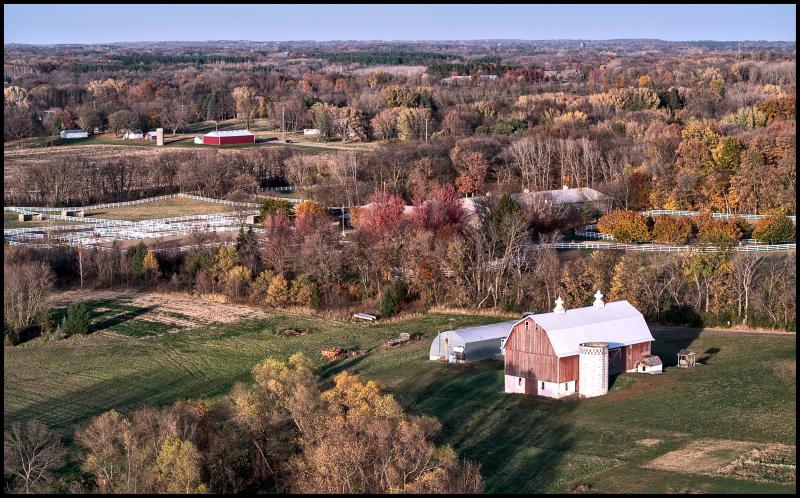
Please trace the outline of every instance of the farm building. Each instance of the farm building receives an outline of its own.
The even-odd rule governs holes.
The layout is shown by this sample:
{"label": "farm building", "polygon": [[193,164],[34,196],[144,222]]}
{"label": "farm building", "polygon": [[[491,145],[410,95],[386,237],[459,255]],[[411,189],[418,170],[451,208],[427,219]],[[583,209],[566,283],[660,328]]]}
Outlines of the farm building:
{"label": "farm building", "polygon": [[574,188],[567,188],[566,186],[560,190],[556,190],[518,193],[512,196],[521,206],[531,208],[535,210],[548,209],[555,207],[573,207],[578,209],[582,209],[586,208],[596,210],[604,214],[611,210],[611,203],[612,199],[608,196],[598,191],[588,187]]}
{"label": "farm building", "polygon": [[508,335],[517,320],[440,332],[432,342],[429,353],[429,359],[435,361],[444,358],[450,362],[465,361],[473,361],[491,358],[502,354],[502,343]]}
{"label": "farm building", "polygon": [[319,134],[319,129],[313,128],[311,129],[304,129],[303,132],[304,136],[318,136]]}
{"label": "farm building", "polygon": [[203,144],[210,145],[221,145],[244,144],[255,143],[255,135],[248,130],[225,130],[223,131],[214,131],[208,133],[203,136]]}
{"label": "farm building", "polygon": [[649,359],[653,338],[641,313],[626,301],[603,303],[602,294],[598,291],[592,306],[568,310],[563,309],[563,302],[559,297],[554,312],[527,316],[514,324],[504,345],[505,363],[505,391],[509,393],[533,394],[557,399],[575,394],[586,397],[606,394],[608,387],[608,377],[623,372],[641,371],[644,363],[646,372],[659,368],[655,360]]}
{"label": "farm building", "polygon": [[88,138],[88,132],[84,130],[78,129],[73,129],[71,130],[62,130],[59,135],[61,139],[73,139]]}
{"label": "farm building", "polygon": [[144,138],[144,133],[140,130],[137,130],[133,131],[126,131],[123,135],[123,139],[127,140],[134,139],[140,139]]}
{"label": "farm building", "polygon": [[[557,210],[574,209],[580,211],[587,210],[596,211],[601,215],[610,211],[612,206],[612,198],[596,190],[587,187],[575,188],[565,187],[559,190],[555,190],[531,192],[526,191],[510,195],[524,209],[537,212]],[[465,198],[461,199],[462,206],[468,219],[473,223],[477,222],[476,210],[489,204],[490,195]]]}
{"label": "farm building", "polygon": [[164,136],[164,128],[157,128],[159,129],[149,131],[144,135],[144,139],[150,141],[155,140],[159,146],[164,144],[163,136]]}

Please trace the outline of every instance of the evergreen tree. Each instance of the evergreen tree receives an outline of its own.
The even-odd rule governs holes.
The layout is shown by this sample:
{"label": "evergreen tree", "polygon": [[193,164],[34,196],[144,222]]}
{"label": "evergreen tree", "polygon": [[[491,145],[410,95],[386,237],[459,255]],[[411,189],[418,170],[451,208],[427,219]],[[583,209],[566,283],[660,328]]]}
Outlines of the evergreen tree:
{"label": "evergreen tree", "polygon": [[496,229],[500,229],[504,220],[511,214],[520,214],[522,210],[520,205],[508,194],[504,194],[500,200],[492,215],[492,221]]}
{"label": "evergreen tree", "polygon": [[84,303],[79,302],[77,303],[73,303],[68,307],[66,316],[63,318],[62,328],[66,336],[69,336],[79,334],[87,334],[89,330],[90,318],[90,314],[88,309]]}
{"label": "evergreen tree", "polygon": [[143,276],[144,272],[144,259],[147,253],[147,249],[143,241],[140,241],[138,245],[135,248],[132,253],[131,268],[131,272],[134,279],[139,279]]}

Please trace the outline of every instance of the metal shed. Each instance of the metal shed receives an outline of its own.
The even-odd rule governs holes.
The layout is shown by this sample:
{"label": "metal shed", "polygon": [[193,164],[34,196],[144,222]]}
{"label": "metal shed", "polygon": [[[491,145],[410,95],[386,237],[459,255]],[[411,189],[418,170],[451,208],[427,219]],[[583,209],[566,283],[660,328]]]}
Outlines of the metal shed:
{"label": "metal shed", "polygon": [[434,338],[430,348],[429,359],[435,361],[443,358],[449,361],[475,361],[494,357],[502,354],[502,343],[511,331],[512,327],[518,320],[497,323],[481,326],[458,329],[441,332]]}

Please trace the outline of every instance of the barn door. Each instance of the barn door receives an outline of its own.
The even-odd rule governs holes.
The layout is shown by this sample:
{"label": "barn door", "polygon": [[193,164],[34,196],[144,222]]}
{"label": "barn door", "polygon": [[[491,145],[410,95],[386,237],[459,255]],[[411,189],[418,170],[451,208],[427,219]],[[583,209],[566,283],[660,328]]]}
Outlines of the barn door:
{"label": "barn door", "polygon": [[623,353],[624,348],[609,349],[609,364],[608,362],[609,375],[614,375],[625,371],[624,364],[625,366],[625,358]]}

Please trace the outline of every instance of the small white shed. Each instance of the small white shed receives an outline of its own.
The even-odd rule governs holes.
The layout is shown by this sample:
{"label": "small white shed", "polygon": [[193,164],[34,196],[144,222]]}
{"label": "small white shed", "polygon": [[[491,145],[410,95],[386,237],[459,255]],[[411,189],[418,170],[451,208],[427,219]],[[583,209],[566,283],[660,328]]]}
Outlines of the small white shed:
{"label": "small white shed", "polygon": [[140,139],[144,138],[144,134],[141,130],[138,130],[134,131],[126,131],[123,136],[123,139],[129,140],[132,139]]}
{"label": "small white shed", "polygon": [[84,130],[78,129],[73,129],[71,130],[62,130],[59,135],[61,139],[73,139],[88,138],[88,132]]}
{"label": "small white shed", "polygon": [[655,374],[662,373],[663,369],[663,365],[661,360],[659,356],[655,355],[644,355],[641,359],[636,365],[636,372],[642,373],[646,373]]}

